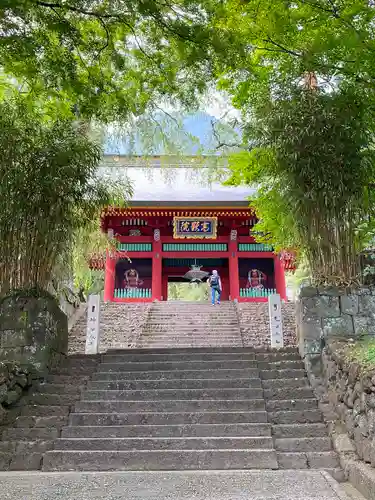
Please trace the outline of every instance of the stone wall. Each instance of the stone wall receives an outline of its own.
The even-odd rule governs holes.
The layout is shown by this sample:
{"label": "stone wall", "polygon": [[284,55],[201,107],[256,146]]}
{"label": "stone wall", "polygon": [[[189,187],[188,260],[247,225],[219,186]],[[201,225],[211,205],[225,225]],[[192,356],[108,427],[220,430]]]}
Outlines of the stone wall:
{"label": "stone wall", "polygon": [[[244,302],[237,304],[237,308],[243,342],[245,347],[259,347],[271,344],[269,318],[268,303],[264,302]],[[292,302],[282,303],[282,315],[284,339],[284,345],[289,346],[296,345],[295,304]]]}
{"label": "stone wall", "polygon": [[6,297],[0,301],[0,361],[9,362],[14,361],[18,366],[26,368],[41,377],[45,376],[51,368],[57,365],[66,354],[68,347],[68,328],[67,317],[61,310],[57,302],[53,297],[47,294],[42,297],[26,297],[18,296]]}
{"label": "stone wall", "polygon": [[301,356],[306,356],[320,355],[326,338],[346,338],[357,337],[364,334],[375,334],[375,289],[365,288],[356,289],[324,288],[305,287],[301,289],[296,309],[297,329],[297,334]]}
{"label": "stone wall", "polygon": [[[109,349],[136,347],[139,338],[147,321],[151,306],[149,303],[102,303],[100,314],[100,351],[104,352]],[[85,353],[86,331],[87,315],[83,314],[69,333],[69,353]]]}
{"label": "stone wall", "polygon": [[335,410],[337,417],[354,445],[355,450],[359,458],[375,467],[375,368],[371,371],[364,372],[359,364],[345,359],[345,346],[348,342],[330,339],[327,343],[322,353],[323,377],[329,402]]}
{"label": "stone wall", "polygon": [[18,401],[25,395],[27,391],[39,377],[32,369],[25,366],[20,366],[17,362],[0,362],[0,427],[10,423],[17,415],[18,410],[17,405]]}

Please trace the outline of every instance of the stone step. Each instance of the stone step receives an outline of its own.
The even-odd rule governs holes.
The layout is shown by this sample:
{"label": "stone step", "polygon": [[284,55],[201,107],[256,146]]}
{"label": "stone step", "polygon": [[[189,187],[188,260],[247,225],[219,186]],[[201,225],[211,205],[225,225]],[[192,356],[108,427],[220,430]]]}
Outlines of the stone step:
{"label": "stone step", "polygon": [[85,363],[84,361],[77,361],[70,363],[65,363],[59,366],[60,367],[56,367],[50,372],[58,374],[60,370],[61,369],[68,370],[72,370],[80,372],[87,372],[88,374],[94,370],[95,370],[99,363],[99,361],[94,363]]}
{"label": "stone step", "polygon": [[274,361],[270,362],[266,361],[260,361],[258,362],[258,366],[259,370],[263,371],[272,370],[272,371],[277,370],[295,369],[304,370],[305,368],[303,362],[300,360],[293,360],[291,361],[285,360],[281,361]]}
{"label": "stone step", "polygon": [[40,470],[43,458],[43,453],[17,453],[11,456],[11,461],[8,470],[13,471],[33,471]]}
{"label": "stone step", "polygon": [[290,424],[284,424],[274,425],[272,428],[272,432],[275,439],[292,438],[303,438],[326,437],[328,432],[326,425],[322,422],[318,423],[312,423],[300,424],[296,423]]}
{"label": "stone step", "polygon": [[157,313],[150,315],[147,322],[158,324],[164,324],[170,322],[176,326],[190,326],[196,324],[202,324],[208,327],[212,324],[217,324],[220,320],[231,323],[239,323],[238,318],[232,313],[217,309],[219,308],[213,309],[210,305],[210,309],[205,313],[199,316],[188,312],[182,312],[169,314]]}
{"label": "stone step", "polygon": [[158,320],[160,319],[153,318],[149,319],[146,324],[145,329],[153,330],[153,329],[169,327],[173,329],[180,330],[188,330],[191,328],[195,328],[199,327],[206,328],[209,330],[213,330],[225,326],[233,328],[239,328],[239,324],[237,320],[233,320],[232,318],[217,318],[215,317],[205,322],[199,321],[184,321],[182,324],[180,318],[176,319],[170,318],[165,322]]}
{"label": "stone step", "polygon": [[177,311],[166,313],[161,312],[153,313],[149,316],[148,321],[152,322],[163,323],[170,321],[174,323],[177,326],[196,324],[205,324],[209,326],[211,320],[216,324],[219,320],[223,320],[231,322],[238,322],[238,318],[231,312],[225,311],[220,308],[213,309],[211,304],[205,314],[197,315],[192,314],[191,311]]}
{"label": "stone step", "polygon": [[219,318],[215,318],[215,321],[209,321],[205,323],[200,322],[199,320],[194,322],[188,322],[182,318],[178,318],[175,322],[173,318],[157,319],[151,320],[151,322],[147,322],[142,331],[155,331],[162,329],[168,328],[172,331],[191,331],[195,329],[203,329],[210,333],[219,330],[224,329],[236,331],[240,329],[240,326],[238,322],[234,322],[227,318],[223,317]]}
{"label": "stone step", "polygon": [[221,333],[222,331],[237,332],[240,330],[239,324],[233,324],[229,323],[226,319],[222,318],[215,323],[210,322],[206,324],[198,322],[188,325],[184,323],[179,322],[178,324],[174,324],[171,320],[166,320],[161,323],[150,324],[148,323],[143,327],[143,332],[155,332],[167,330],[168,331],[177,333],[180,332],[185,333],[189,333],[197,330],[207,332],[207,334],[213,335],[217,332]]}
{"label": "stone step", "polygon": [[146,326],[142,332],[142,336],[167,335],[183,336],[190,335],[206,335],[212,338],[229,336],[227,337],[238,336],[240,331],[238,327],[234,327],[223,323],[219,326],[212,325],[210,326],[192,326],[183,328],[179,327],[173,327],[173,325],[166,324],[162,326],[149,328]]}
{"label": "stone step", "polygon": [[270,424],[264,423],[210,424],[150,425],[143,425],[79,426],[69,426],[62,429],[61,438],[72,438],[83,439],[95,437],[98,438],[118,438],[141,437],[220,437],[224,436],[229,437],[239,437],[258,436],[271,437],[271,428]]}
{"label": "stone step", "polygon": [[253,388],[249,389],[236,388],[230,389],[170,389],[138,390],[88,390],[83,393],[81,400],[84,401],[90,400],[113,401],[123,401],[168,400],[189,400],[208,399],[212,400],[219,399],[261,399],[263,395],[262,389]]}
{"label": "stone step", "polygon": [[330,451],[325,452],[307,452],[277,453],[278,464],[280,469],[322,469],[333,468],[331,469],[339,468],[339,461],[336,453]]}
{"label": "stone step", "polygon": [[99,367],[98,372],[123,371],[148,371],[187,370],[197,370],[202,369],[207,370],[238,369],[257,368],[257,363],[253,360],[244,361],[240,359],[239,360],[221,361],[205,361],[204,363],[200,361],[174,362],[152,362],[148,363],[138,362],[116,363],[102,363]]}
{"label": "stone step", "polygon": [[14,423],[14,427],[21,428],[30,428],[34,427],[39,428],[60,428],[67,424],[68,420],[68,414],[63,416],[21,416],[17,417]]}
{"label": "stone step", "polygon": [[199,326],[184,328],[174,327],[166,324],[162,327],[153,327],[151,328],[145,327],[142,332],[142,337],[150,338],[154,336],[165,336],[186,337],[191,336],[202,337],[206,336],[211,339],[227,337],[240,337],[240,331],[239,327],[233,327],[223,324],[221,326],[199,327]]}
{"label": "stone step", "polygon": [[238,346],[242,345],[242,341],[238,340],[229,342],[227,341],[219,341],[215,342],[207,340],[203,341],[199,341],[195,339],[190,340],[185,338],[185,339],[169,341],[170,340],[153,340],[151,341],[141,340],[139,344],[145,347],[150,348],[154,347],[156,349],[162,347],[173,347],[176,345],[192,348],[209,347],[221,346],[225,346],[229,347]]}
{"label": "stone step", "polygon": [[27,405],[22,407],[21,412],[21,416],[49,417],[58,416],[68,416],[70,410],[70,406],[53,406]]}
{"label": "stone step", "polygon": [[240,359],[245,361],[250,360],[255,360],[255,353],[242,353],[238,352],[232,353],[229,352],[225,353],[195,353],[193,349],[190,353],[172,354],[160,354],[156,353],[152,354],[120,354],[116,355],[104,354],[101,359],[105,363],[124,363],[129,361],[134,362],[150,362],[157,361],[155,362],[188,361],[224,361],[233,359],[237,360]]}
{"label": "stone step", "polygon": [[172,320],[177,323],[181,324],[197,322],[198,324],[200,321],[209,322],[209,319],[216,321],[221,318],[231,321],[238,321],[238,317],[237,314],[230,310],[220,307],[214,307],[210,303],[206,309],[198,312],[185,309],[178,309],[167,311],[152,311],[148,318],[149,320],[160,321],[165,321]]}
{"label": "stone step", "polygon": [[[155,345],[158,346],[162,345],[165,346],[171,345],[171,346],[175,345],[173,343],[169,344],[164,342],[163,344],[159,344],[147,343],[141,344],[144,345],[146,347],[151,347]],[[189,343],[191,344],[181,344],[180,342],[180,345],[188,345],[191,347],[195,347],[193,346],[199,347],[211,345],[209,343],[201,344]],[[234,345],[240,345],[239,341],[235,344],[231,344]],[[221,343],[221,345],[225,345],[225,343]]]}
{"label": "stone step", "polygon": [[257,361],[264,362],[271,362],[269,363],[288,361],[301,361],[300,353],[291,351],[284,352],[273,351],[269,352],[262,352],[256,353],[256,357]]}
{"label": "stone step", "polygon": [[305,410],[269,412],[268,415],[268,421],[271,423],[276,425],[281,424],[291,424],[318,423],[323,422],[323,417],[321,411],[318,409],[314,410]]}
{"label": "stone step", "polygon": [[67,359],[60,365],[63,366],[77,366],[84,367],[82,366],[89,367],[94,367],[99,363],[100,359],[98,355],[95,355],[95,359],[89,355],[83,354],[79,356],[71,355],[69,355]]}
{"label": "stone step", "polygon": [[240,335],[227,335],[223,336],[217,335],[213,336],[207,335],[203,332],[202,334],[196,334],[176,335],[172,333],[167,333],[163,334],[159,333],[154,333],[151,335],[142,335],[139,341],[141,346],[145,346],[149,348],[159,348],[156,346],[164,346],[172,348],[177,346],[184,346],[192,349],[200,347],[212,347],[225,346],[228,348],[239,347],[243,344]]}
{"label": "stone step", "polygon": [[239,328],[222,323],[220,326],[211,325],[206,327],[197,325],[183,328],[177,327],[173,327],[173,325],[166,324],[162,326],[152,327],[145,327],[142,332],[142,337],[158,335],[171,335],[180,336],[199,335],[203,336],[206,335],[211,338],[222,337],[228,337],[239,336],[240,331]]}
{"label": "stone step", "polygon": [[262,380],[262,385],[265,390],[291,389],[298,388],[303,388],[310,387],[309,383],[307,378],[288,378],[286,379],[272,379]]}
{"label": "stone step", "polygon": [[199,318],[216,317],[216,315],[224,315],[230,317],[238,317],[236,310],[232,308],[227,307],[221,303],[219,304],[215,304],[215,308],[208,300],[207,303],[197,308],[179,306],[166,309],[152,309],[148,317],[164,316],[162,317],[180,317],[190,321],[193,317]]}
{"label": "stone step", "polygon": [[304,369],[288,369],[282,370],[279,369],[275,370],[260,370],[260,377],[262,380],[275,379],[284,379],[295,378],[293,379],[301,378],[305,378],[306,374]]}
{"label": "stone step", "polygon": [[47,406],[45,405],[52,406],[72,406],[80,397],[79,393],[75,395],[69,394],[54,394],[36,393],[32,393],[28,398],[28,404]]}
{"label": "stone step", "polygon": [[127,451],[51,451],[46,453],[43,462],[43,471],[67,471],[71,470],[86,471],[135,470],[203,470],[236,469],[277,469],[278,465],[275,452],[270,450],[241,450],[175,450],[153,451],[145,450]]}
{"label": "stone step", "polygon": [[155,412],[159,413],[168,412],[179,412],[190,413],[200,411],[265,411],[264,399],[240,400],[226,400],[182,400],[144,401],[84,401],[78,402],[75,406],[75,412],[80,413],[98,413],[149,412]]}
{"label": "stone step", "polygon": [[286,411],[293,410],[291,411],[299,410],[318,409],[318,403],[316,399],[302,399],[300,400],[268,400],[266,403],[266,408],[268,412]]}
{"label": "stone step", "polygon": [[67,438],[58,439],[55,444],[55,450],[95,451],[96,450],[110,451],[155,450],[189,450],[246,449],[273,449],[273,441],[271,437],[172,437],[167,438],[113,438],[65,439]]}
{"label": "stone step", "polygon": [[112,413],[108,414],[102,413],[77,413],[71,414],[69,419],[70,425],[82,426],[83,425],[95,426],[102,425],[106,426],[115,425],[161,425],[200,424],[261,423],[267,423],[267,413],[263,411],[237,412],[239,411],[227,412],[223,411],[219,412],[172,412],[150,413]]}
{"label": "stone step", "polygon": [[[97,368],[96,368],[92,370],[87,370],[76,368],[67,368],[63,367],[56,371],[52,371],[50,375],[48,376],[55,376],[53,375],[64,376],[72,376],[80,380],[84,378],[90,378],[93,372],[95,372]],[[99,363],[98,366],[100,366]]]}
{"label": "stone step", "polygon": [[176,333],[167,331],[169,332],[153,332],[149,334],[142,334],[140,341],[143,345],[146,343],[151,345],[156,344],[164,345],[164,343],[168,346],[186,345],[187,342],[194,342],[193,347],[194,349],[194,345],[208,346],[220,346],[225,345],[229,347],[235,347],[241,345],[239,343],[241,339],[239,334],[235,334],[228,332],[222,334],[210,335],[203,331],[201,332],[192,332],[186,333],[180,332]]}
{"label": "stone step", "polygon": [[[82,392],[80,391],[86,386],[82,385],[77,385],[59,384],[47,382],[43,383],[36,384],[35,389],[42,393],[49,394],[53,394],[78,395]],[[77,383],[77,378],[76,381]]]}
{"label": "stone step", "polygon": [[44,453],[47,451],[54,449],[54,445],[55,441],[51,440],[37,440],[29,441],[22,440],[18,441],[0,441],[0,452],[3,453],[19,454],[38,453]]}
{"label": "stone step", "polygon": [[[272,351],[267,351],[266,347],[255,348],[251,347],[240,347],[234,348],[218,347],[216,348],[206,348],[194,349],[195,353],[253,353],[272,353],[276,355],[289,352],[293,353],[297,352],[296,348],[286,347]],[[164,348],[156,350],[152,349],[134,348],[136,349],[109,349],[105,352],[108,354],[155,354],[153,353],[162,354],[188,354],[192,352],[192,348]]]}
{"label": "stone step", "polygon": [[275,400],[280,399],[278,400],[297,399],[315,399],[315,396],[310,386],[304,387],[292,387],[269,389],[264,389],[264,396],[266,400]]}
{"label": "stone step", "polygon": [[[98,355],[96,354],[92,354],[86,355],[88,354],[73,353],[75,354],[69,354],[66,358],[66,360],[71,362],[76,360],[78,361],[91,362],[95,363],[98,359]],[[84,321],[84,325],[86,325],[86,321]]]}
{"label": "stone step", "polygon": [[246,377],[250,379],[258,377],[258,370],[254,368],[238,370],[234,369],[224,370],[190,370],[156,371],[143,371],[145,372],[133,371],[129,372],[125,371],[98,372],[93,374],[92,381],[102,381],[133,380],[165,380],[206,379],[211,379],[215,380],[220,379],[230,379]]}
{"label": "stone step", "polygon": [[[76,384],[77,380],[77,376],[73,374],[71,375],[63,375],[56,374],[52,375],[48,375],[47,380],[48,383],[55,384],[59,384],[68,385],[68,386]],[[90,381],[90,376],[88,375],[84,375],[86,376],[80,376],[79,379],[80,382],[83,386],[89,379]]]}
{"label": "stone step", "polygon": [[139,390],[174,389],[200,389],[239,388],[261,388],[261,382],[259,378],[254,378],[230,379],[179,379],[157,380],[131,380],[103,381],[97,381],[89,382],[87,386],[87,390]]}
{"label": "stone step", "polygon": [[4,431],[2,437],[3,441],[22,440],[27,441],[44,440],[48,441],[57,439],[59,436],[59,431],[55,428],[9,428]]}
{"label": "stone step", "polygon": [[240,334],[240,327],[238,326],[229,325],[224,321],[220,322],[220,325],[212,325],[208,326],[200,325],[196,325],[187,327],[173,326],[166,321],[164,325],[153,326],[151,327],[145,326],[142,332],[142,336],[149,335],[147,336],[158,335],[173,335],[177,336],[196,335],[207,335],[211,338],[229,336],[236,336]]}
{"label": "stone step", "polygon": [[279,452],[327,452],[332,451],[332,445],[330,437],[317,437],[303,438],[297,437],[295,438],[285,438],[275,439],[275,449]]}

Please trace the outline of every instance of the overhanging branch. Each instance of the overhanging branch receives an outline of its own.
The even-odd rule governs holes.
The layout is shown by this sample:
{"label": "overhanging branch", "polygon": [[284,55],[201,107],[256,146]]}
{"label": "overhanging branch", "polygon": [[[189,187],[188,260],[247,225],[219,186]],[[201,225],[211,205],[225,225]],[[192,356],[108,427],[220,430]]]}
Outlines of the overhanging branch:
{"label": "overhanging branch", "polygon": [[[50,2],[39,0],[35,0],[35,4],[42,7],[52,8],[79,13],[83,15],[89,16],[97,18],[106,19],[114,18],[121,19],[122,14],[116,13],[110,14],[106,14],[96,11],[92,11],[67,4],[63,4],[56,2]],[[127,13],[128,14],[132,13],[129,10]]]}

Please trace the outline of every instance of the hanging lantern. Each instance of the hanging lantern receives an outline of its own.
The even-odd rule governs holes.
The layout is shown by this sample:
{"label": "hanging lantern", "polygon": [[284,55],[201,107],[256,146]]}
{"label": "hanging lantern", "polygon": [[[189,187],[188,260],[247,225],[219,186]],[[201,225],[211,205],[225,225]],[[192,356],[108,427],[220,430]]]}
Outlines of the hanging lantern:
{"label": "hanging lantern", "polygon": [[206,272],[201,270],[201,266],[196,265],[192,265],[190,270],[184,275],[184,279],[190,280],[191,283],[195,283],[193,282],[199,283],[210,274]]}

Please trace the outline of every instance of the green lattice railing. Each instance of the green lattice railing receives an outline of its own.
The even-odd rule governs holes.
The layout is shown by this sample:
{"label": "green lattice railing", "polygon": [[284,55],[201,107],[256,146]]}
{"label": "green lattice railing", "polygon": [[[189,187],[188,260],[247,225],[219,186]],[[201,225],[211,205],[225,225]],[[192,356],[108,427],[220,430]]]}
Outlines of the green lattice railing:
{"label": "green lattice railing", "polygon": [[254,297],[252,298],[259,297],[268,297],[268,296],[276,294],[276,289],[252,289],[248,288],[250,289],[240,289],[240,297]]}
{"label": "green lattice railing", "polygon": [[151,252],[152,250],[152,243],[119,243],[118,246],[118,250],[120,251],[141,252]]}
{"label": "green lattice railing", "polygon": [[152,293],[151,289],[144,288],[141,288],[137,289],[115,289],[114,292],[114,297],[117,298],[150,298],[152,297]]}
{"label": "green lattice railing", "polygon": [[257,243],[239,243],[238,246],[238,251],[247,252],[271,252],[273,251],[273,247],[272,245]]}
{"label": "green lattice railing", "polygon": [[163,251],[168,252],[184,252],[188,251],[205,252],[212,252],[219,251],[223,252],[227,251],[227,243],[164,243],[163,246]]}

